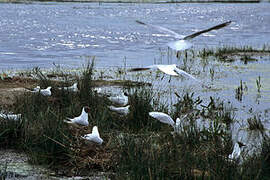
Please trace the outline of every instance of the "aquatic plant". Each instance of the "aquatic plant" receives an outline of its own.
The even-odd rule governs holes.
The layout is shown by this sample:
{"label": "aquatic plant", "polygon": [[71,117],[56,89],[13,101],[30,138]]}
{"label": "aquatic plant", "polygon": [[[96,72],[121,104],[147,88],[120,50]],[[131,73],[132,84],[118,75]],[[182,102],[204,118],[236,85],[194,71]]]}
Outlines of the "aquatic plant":
{"label": "aquatic plant", "polygon": [[261,81],[261,77],[259,76],[257,80],[256,78],[256,84],[258,93],[262,92],[261,91],[261,86],[262,88]]}
{"label": "aquatic plant", "polygon": [[265,129],[260,119],[261,118],[259,118],[255,115],[254,117],[250,118],[247,119],[248,125],[248,129],[252,131],[259,131],[263,133],[264,135],[264,131]]}
{"label": "aquatic plant", "polygon": [[235,93],[235,97],[238,101],[242,101],[243,94],[244,88],[243,87],[243,83],[241,79],[240,81],[240,86],[236,88]]}
{"label": "aquatic plant", "polygon": [[257,59],[251,57],[254,55],[264,53],[270,53],[270,49],[268,45],[265,45],[261,48],[256,49],[250,46],[236,47],[230,46],[226,46],[214,49],[204,49],[200,51],[199,50],[198,56],[204,59],[211,56],[216,57],[219,61],[226,62],[233,62],[237,60],[237,57],[241,57],[238,59],[244,62],[244,64],[246,64],[251,61],[257,61]]}

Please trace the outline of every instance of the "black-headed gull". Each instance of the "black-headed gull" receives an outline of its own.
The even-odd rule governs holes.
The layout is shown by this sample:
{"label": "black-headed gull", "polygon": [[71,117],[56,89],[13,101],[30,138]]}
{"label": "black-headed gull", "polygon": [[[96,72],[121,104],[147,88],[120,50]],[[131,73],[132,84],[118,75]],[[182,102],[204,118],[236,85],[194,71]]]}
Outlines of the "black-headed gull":
{"label": "black-headed gull", "polygon": [[39,93],[44,96],[51,96],[52,92],[51,94],[51,87],[50,86],[45,89],[40,89],[40,88],[38,85],[35,89],[34,87],[34,90],[30,92],[37,93]]}
{"label": "black-headed gull", "polygon": [[62,89],[69,91],[76,92],[78,91],[78,83],[77,82],[75,83],[71,86],[67,87],[62,87],[58,88],[61,90]]}
{"label": "black-headed gull", "polygon": [[129,113],[129,109],[130,105],[126,105],[128,106],[122,107],[108,106],[108,107],[110,110],[115,112],[121,115],[127,115]]}
{"label": "black-headed gull", "polygon": [[[184,126],[188,125],[186,121],[182,121],[182,122],[181,124],[180,118],[176,118],[175,123],[174,121],[168,114],[160,112],[149,112],[149,115],[154,118],[158,120],[163,123],[168,124],[172,126],[174,130],[172,133],[172,134],[176,133],[180,133],[180,132],[184,131]],[[184,119],[188,116],[186,115],[181,119]]]}
{"label": "black-headed gull", "polygon": [[227,26],[231,23],[231,21],[225,22],[204,30],[202,30],[187,36],[181,35],[173,31],[163,27],[155,25],[147,24],[143,22],[136,20],[136,22],[142,25],[143,25],[154,28],[160,31],[162,31],[168,33],[178,39],[177,41],[174,41],[167,43],[167,46],[174,50],[179,51],[188,49],[192,47],[192,42],[191,44],[190,40],[200,35],[201,34],[214,30],[217,30]]}
{"label": "black-headed gull", "polygon": [[21,119],[21,114],[8,114],[0,113],[0,118],[11,120],[17,121],[17,120]]}
{"label": "black-headed gull", "polygon": [[163,123],[171,125],[174,129],[174,132],[179,132],[180,130],[180,120],[178,117],[174,123],[174,121],[168,114],[161,112],[149,112],[149,115],[154,118],[158,120]]}
{"label": "black-headed gull", "polygon": [[81,112],[80,116],[73,118],[68,118],[65,120],[64,121],[64,122],[73,124],[77,124],[85,126],[88,126],[89,125],[88,118],[88,113],[90,112],[90,108],[87,106],[86,106],[82,108],[82,112]]}
{"label": "black-headed gull", "polygon": [[107,98],[113,103],[113,104],[121,106],[126,106],[128,103],[128,98],[127,93],[123,93],[123,91],[120,95],[116,96],[111,96]]}
{"label": "black-headed gull", "polygon": [[190,78],[198,82],[200,82],[199,80],[190,74],[178,68],[177,68],[176,64],[172,64],[168,65],[159,64],[157,65],[152,65],[140,68],[134,68],[127,70],[130,72],[138,71],[149,70],[155,70],[157,69],[161,71],[166,74],[170,75],[171,76],[177,76],[182,75]]}
{"label": "black-headed gull", "polygon": [[97,126],[94,126],[92,130],[92,133],[84,135],[82,138],[93,142],[97,143],[101,145],[103,143],[103,139],[100,137]]}

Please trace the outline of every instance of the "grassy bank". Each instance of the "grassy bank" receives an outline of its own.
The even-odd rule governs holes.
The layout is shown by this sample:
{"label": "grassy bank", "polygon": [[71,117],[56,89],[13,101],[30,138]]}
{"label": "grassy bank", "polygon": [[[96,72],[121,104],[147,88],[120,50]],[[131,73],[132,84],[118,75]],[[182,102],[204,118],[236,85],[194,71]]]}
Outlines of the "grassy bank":
{"label": "grassy bank", "polygon": [[[212,96],[207,104],[192,92],[176,96],[178,102],[172,107],[162,103],[160,97],[149,84],[139,83],[143,86],[136,86],[132,83],[128,83],[121,87],[129,96],[130,111],[126,117],[111,111],[106,107],[111,104],[106,94],[99,94],[96,89],[97,82],[93,80],[94,66],[93,62],[87,65],[80,76],[73,77],[71,82],[70,77],[62,81],[51,80],[37,68],[33,71],[38,80],[31,84],[32,87],[39,84],[42,89],[52,85],[52,96],[43,96],[39,93],[31,93],[27,91],[15,95],[14,103],[3,107],[9,112],[22,115],[21,119],[16,121],[6,118],[0,118],[0,147],[5,148],[15,148],[27,152],[31,163],[44,165],[54,170],[58,175],[73,176],[88,176],[100,172],[106,172],[111,179],[270,179],[270,157],[270,141],[261,127],[259,117],[249,119],[250,129],[257,131],[263,136],[261,149],[254,153],[248,153],[248,148],[238,157],[231,157],[235,143],[232,138],[232,123],[236,121],[233,114],[233,107]],[[181,125],[177,132],[172,133],[173,128],[150,117],[148,113],[152,111],[158,111],[167,113],[175,120],[178,116],[181,120]],[[89,114],[89,126],[85,127],[63,123],[67,117],[74,117],[79,115],[83,106],[89,106],[91,110]],[[84,134],[91,133],[93,126],[98,126],[100,135],[104,142],[100,145],[81,138]],[[73,85],[74,81],[78,83],[79,92],[66,91],[57,87]]]}

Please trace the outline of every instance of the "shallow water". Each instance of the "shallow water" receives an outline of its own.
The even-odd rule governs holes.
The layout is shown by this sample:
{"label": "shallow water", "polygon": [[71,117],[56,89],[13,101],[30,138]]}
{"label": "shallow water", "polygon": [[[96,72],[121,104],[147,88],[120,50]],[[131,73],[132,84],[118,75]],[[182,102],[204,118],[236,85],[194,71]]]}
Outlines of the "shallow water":
{"label": "shallow water", "polygon": [[[194,48],[199,49],[197,48],[227,45],[248,45],[258,47],[270,42],[270,3],[246,4],[208,3],[174,4],[142,4],[126,3],[122,4],[114,3],[47,3],[17,4],[4,3],[0,3],[0,69],[14,69],[31,68],[36,66],[45,67],[53,67],[53,63],[59,64],[65,67],[79,67],[84,63],[88,56],[96,56],[96,63],[97,67],[120,66],[124,66],[125,62],[128,66],[147,65],[154,63],[160,56],[160,49],[163,50],[167,48],[164,44],[169,41],[174,39],[164,34],[154,30],[146,28],[136,23],[135,20],[139,20],[157,25],[161,25],[176,31],[184,35],[230,20],[234,22],[228,27],[202,35],[194,39]],[[176,61],[175,57],[172,62]]]}

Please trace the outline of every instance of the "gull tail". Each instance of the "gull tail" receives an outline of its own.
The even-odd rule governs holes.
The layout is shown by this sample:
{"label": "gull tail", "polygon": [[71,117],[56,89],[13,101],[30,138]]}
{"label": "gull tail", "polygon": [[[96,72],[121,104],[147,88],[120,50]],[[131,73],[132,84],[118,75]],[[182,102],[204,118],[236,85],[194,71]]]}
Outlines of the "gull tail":
{"label": "gull tail", "polygon": [[214,30],[220,29],[227,26],[232,22],[230,21],[223,23],[207,29],[197,32],[185,37],[185,38],[182,39],[187,40],[188,40],[200,35],[200,34],[208,32]]}
{"label": "gull tail", "polygon": [[69,124],[73,123],[70,119],[66,119],[62,121],[66,122],[64,123],[69,123]]}

